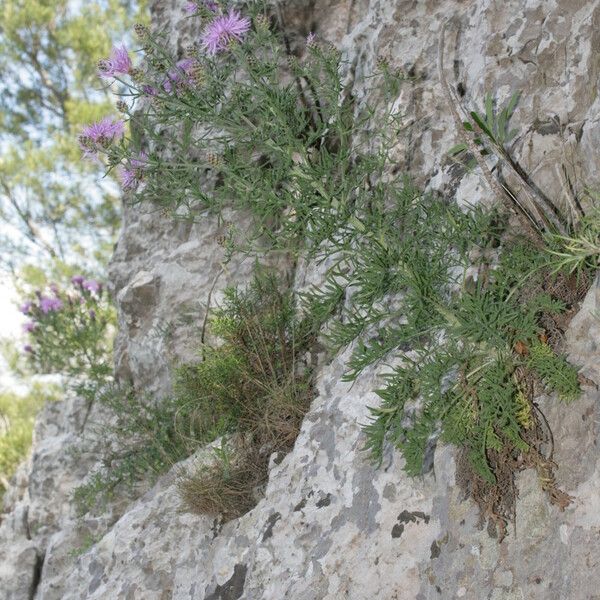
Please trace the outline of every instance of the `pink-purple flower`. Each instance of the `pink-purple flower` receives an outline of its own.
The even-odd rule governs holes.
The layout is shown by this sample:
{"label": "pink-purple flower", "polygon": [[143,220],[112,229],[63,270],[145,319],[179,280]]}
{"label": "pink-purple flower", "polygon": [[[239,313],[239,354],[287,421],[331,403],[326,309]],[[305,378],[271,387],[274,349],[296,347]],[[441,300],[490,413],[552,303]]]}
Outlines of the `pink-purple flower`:
{"label": "pink-purple flower", "polygon": [[238,11],[230,10],[228,14],[216,17],[212,22],[207,25],[202,35],[202,43],[208,54],[213,55],[226,50],[232,41],[242,42],[244,36],[250,28],[250,21],[247,17],[242,17]]}
{"label": "pink-purple flower", "polygon": [[316,36],[314,32],[309,32],[309,33],[306,39],[306,45],[310,47],[311,46],[314,44],[315,44],[315,40]]}
{"label": "pink-purple flower", "polygon": [[75,285],[82,285],[85,279],[86,278],[82,275],[75,275],[71,278],[71,282]]}
{"label": "pink-purple flower", "polygon": [[45,314],[59,310],[64,306],[61,300],[57,298],[53,298],[42,296],[40,300],[40,310]]}
{"label": "pink-purple flower", "polygon": [[33,306],[33,302],[29,301],[25,301],[19,308],[20,312],[25,315],[29,314],[32,307]]}
{"label": "pink-purple flower", "polygon": [[141,87],[142,92],[147,96],[152,97],[153,97],[158,95],[158,89],[154,86],[148,85],[146,84]]}
{"label": "pink-purple flower", "polygon": [[113,47],[110,57],[99,61],[98,66],[100,76],[105,77],[114,77],[118,75],[122,75],[129,74],[133,67],[133,65],[127,49],[125,45]]}
{"label": "pink-purple flower", "polygon": [[193,70],[196,64],[196,60],[191,58],[179,60],[174,67],[168,71],[166,80],[164,81],[163,86],[164,90],[168,93],[172,93],[174,86],[180,88],[186,85],[192,85],[193,83],[192,76]]}
{"label": "pink-purple flower", "polygon": [[143,176],[143,171],[147,164],[148,155],[142,151],[135,158],[131,158],[127,167],[122,167],[120,171],[120,175],[123,188],[127,190],[136,188]]}
{"label": "pink-purple flower", "polygon": [[23,323],[23,331],[26,333],[30,333],[37,327],[37,323],[33,321],[27,321],[27,323]]}
{"label": "pink-purple flower", "polygon": [[100,292],[102,288],[102,284],[99,282],[95,280],[88,280],[83,283],[83,288],[89,291],[94,293],[98,293]]}
{"label": "pink-purple flower", "polygon": [[106,148],[116,139],[121,138],[124,134],[124,125],[123,121],[115,120],[111,117],[106,117],[99,121],[84,127],[79,137],[79,143],[86,156],[95,155],[99,147]]}
{"label": "pink-purple flower", "polygon": [[33,353],[33,349],[31,345],[28,344],[23,347],[23,350],[28,353]]}
{"label": "pink-purple flower", "polygon": [[188,1],[184,7],[184,11],[188,14],[192,15],[196,13],[198,11],[199,7],[198,2]]}
{"label": "pink-purple flower", "polygon": [[32,321],[30,321],[25,323],[22,326],[22,328],[25,333],[29,333],[33,332],[36,328],[38,324]]}

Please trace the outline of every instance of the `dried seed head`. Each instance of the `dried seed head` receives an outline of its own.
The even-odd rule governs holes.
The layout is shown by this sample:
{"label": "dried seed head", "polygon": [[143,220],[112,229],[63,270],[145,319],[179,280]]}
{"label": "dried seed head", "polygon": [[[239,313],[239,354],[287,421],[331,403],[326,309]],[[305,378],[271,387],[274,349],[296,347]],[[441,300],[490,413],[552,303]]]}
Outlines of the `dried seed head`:
{"label": "dried seed head", "polygon": [[223,164],[223,161],[222,156],[218,155],[214,153],[209,153],[207,156],[207,161],[211,167],[216,169],[217,168]]}
{"label": "dried seed head", "polygon": [[118,100],[116,103],[116,107],[119,112],[123,113],[127,113],[129,109],[129,108],[126,102],[122,100]]}
{"label": "dried seed head", "polygon": [[148,37],[149,35],[149,29],[144,25],[140,23],[136,23],[134,26],[134,31],[136,35],[139,39],[144,39]]}
{"label": "dried seed head", "polygon": [[138,68],[134,68],[130,71],[130,75],[132,79],[135,83],[139,83],[143,81],[144,74],[142,70]]}
{"label": "dried seed head", "polygon": [[201,64],[197,62],[190,68],[189,73],[189,77],[195,86],[200,86],[205,80],[205,76],[206,74],[204,69]]}
{"label": "dried seed head", "polygon": [[111,68],[111,64],[109,60],[107,59],[102,59],[98,61],[97,66],[99,72],[103,73],[107,73],[109,72]]}
{"label": "dried seed head", "polygon": [[269,20],[267,16],[263,14],[260,14],[255,18],[254,23],[257,30],[258,31],[268,31],[269,29],[270,24]]}
{"label": "dried seed head", "polygon": [[383,56],[378,56],[376,62],[377,66],[381,69],[387,69],[389,66],[389,59]]}
{"label": "dried seed head", "polygon": [[295,73],[296,72],[300,69],[300,65],[298,57],[294,55],[288,55],[287,58],[287,62],[289,67],[291,71]]}
{"label": "dried seed head", "polygon": [[193,58],[195,57],[198,51],[198,45],[195,41],[193,43],[186,45],[184,49],[184,54],[186,57]]}

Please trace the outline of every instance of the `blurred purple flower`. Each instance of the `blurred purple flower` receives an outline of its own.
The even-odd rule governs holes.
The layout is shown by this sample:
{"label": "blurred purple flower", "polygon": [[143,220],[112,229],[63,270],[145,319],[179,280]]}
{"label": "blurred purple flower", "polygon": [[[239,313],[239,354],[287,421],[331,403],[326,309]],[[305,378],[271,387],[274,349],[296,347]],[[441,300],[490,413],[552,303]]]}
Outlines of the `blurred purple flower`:
{"label": "blurred purple flower", "polygon": [[100,292],[102,288],[102,284],[99,282],[95,280],[88,280],[83,283],[83,287],[91,292],[95,293],[99,293]]}
{"label": "blurred purple flower", "polygon": [[71,282],[75,285],[82,285],[85,279],[83,275],[75,275],[71,278]]}
{"label": "blurred purple flower", "polygon": [[198,2],[188,1],[184,7],[184,11],[188,14],[192,15],[196,13],[198,11],[199,7]]}
{"label": "blurred purple flower", "polygon": [[149,85],[143,85],[141,88],[142,92],[147,96],[153,97],[157,95],[158,95],[158,90],[156,87]]}
{"label": "blurred purple flower", "polygon": [[130,159],[127,167],[121,167],[120,174],[123,188],[126,190],[136,188],[143,176],[143,171],[147,164],[148,155],[143,151],[136,156]]}
{"label": "blurred purple flower", "polygon": [[173,91],[174,85],[179,88],[185,85],[189,85],[193,84],[191,77],[193,68],[196,64],[196,60],[191,58],[179,60],[174,67],[168,71],[167,78],[163,84],[163,88],[167,93],[171,93]]}
{"label": "blurred purple flower", "polygon": [[89,316],[92,321],[95,321],[96,315],[96,314],[95,310],[91,309],[89,311]]}
{"label": "blurred purple flower", "polygon": [[28,353],[33,353],[33,349],[31,345],[28,344],[23,347],[23,350]]}
{"label": "blurred purple flower", "polygon": [[47,314],[50,312],[56,311],[61,309],[63,305],[62,301],[57,298],[53,298],[42,296],[40,300],[40,308],[42,313]]}
{"label": "blurred purple flower", "polygon": [[133,189],[137,187],[138,181],[136,176],[136,172],[132,169],[122,167],[120,171],[120,177],[123,189],[128,190]]}
{"label": "blurred purple flower", "polygon": [[247,17],[242,17],[238,11],[230,10],[228,14],[216,17],[212,22],[207,25],[202,35],[202,42],[204,47],[208,54],[213,55],[221,51],[225,51],[232,40],[241,41],[250,28],[250,21]]}
{"label": "blurred purple flower", "polygon": [[306,45],[309,46],[313,45],[315,42],[315,40],[316,36],[314,32],[310,32],[307,37],[306,40]]}
{"label": "blurred purple flower", "polygon": [[30,311],[33,305],[33,302],[29,301],[25,301],[19,308],[20,312],[25,315],[29,314]]}
{"label": "blurred purple flower", "polygon": [[115,120],[111,117],[106,117],[99,121],[84,127],[79,137],[79,142],[85,156],[92,156],[96,154],[99,146],[106,149],[116,138],[121,138],[124,134],[124,121]]}
{"label": "blurred purple flower", "polygon": [[33,332],[36,328],[38,324],[32,321],[30,321],[25,323],[22,326],[22,328],[25,333],[29,333]]}
{"label": "blurred purple flower", "polygon": [[132,69],[133,65],[127,49],[125,45],[113,47],[110,57],[99,61],[98,66],[100,77],[114,77],[118,75],[122,75],[129,74]]}

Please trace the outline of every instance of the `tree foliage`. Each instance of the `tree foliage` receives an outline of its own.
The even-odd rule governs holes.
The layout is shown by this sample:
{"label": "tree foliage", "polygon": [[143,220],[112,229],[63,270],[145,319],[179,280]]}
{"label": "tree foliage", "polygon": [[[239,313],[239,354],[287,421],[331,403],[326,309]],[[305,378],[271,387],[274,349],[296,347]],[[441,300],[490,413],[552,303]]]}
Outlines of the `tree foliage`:
{"label": "tree foliage", "polygon": [[107,54],[112,43],[122,37],[145,7],[145,1],[111,0],[78,3],[67,0],[1,0],[0,5],[0,70],[3,75],[0,85],[0,238],[3,247],[2,266],[14,272],[26,261],[39,265],[83,261],[95,270],[100,269],[110,249],[118,223],[118,190],[110,178],[101,180],[98,165],[81,161],[75,135],[82,125],[110,109],[108,91],[97,75],[96,57]]}

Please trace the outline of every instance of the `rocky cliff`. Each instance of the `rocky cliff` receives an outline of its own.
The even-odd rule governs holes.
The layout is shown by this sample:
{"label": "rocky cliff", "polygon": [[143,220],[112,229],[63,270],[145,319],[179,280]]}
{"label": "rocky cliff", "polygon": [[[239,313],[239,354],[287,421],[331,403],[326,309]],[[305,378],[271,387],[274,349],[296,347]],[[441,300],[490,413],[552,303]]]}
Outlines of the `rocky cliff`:
{"label": "rocky cliff", "polygon": [[[600,374],[600,284],[597,280],[569,328],[568,352],[590,382],[581,399],[569,406],[540,398],[554,433],[559,485],[576,498],[564,513],[549,505],[530,471],[519,476],[515,527],[501,545],[478,527],[477,507],[462,498],[456,483],[453,449],[441,446],[435,452],[433,473],[418,479],[406,477],[399,455],[391,453],[378,471],[365,458],[360,424],[366,421],[368,404],[375,404],[380,372],[368,369],[353,386],[339,380],[351,348],[319,368],[316,395],[292,452],[271,468],[265,496],[252,511],[219,529],[212,518],[181,513],[173,470],[137,500],[119,499],[102,518],[78,520],[67,498],[94,465],[96,440],[87,433],[89,423],[104,417],[97,408],[86,418],[86,407],[76,397],[47,407],[38,420],[31,459],[19,472],[0,523],[0,597],[7,600],[118,599],[281,600],[451,599],[600,599],[600,467],[598,417]],[[513,151],[540,187],[560,198],[571,186],[598,185],[600,157],[600,2],[596,0],[369,0],[289,0],[278,7],[294,51],[300,53],[309,31],[341,48],[348,60],[348,74],[357,103],[366,95],[365,78],[381,56],[411,77],[397,99],[406,114],[395,152],[397,165],[423,185],[453,195],[458,202],[487,202],[491,194],[479,176],[458,170],[444,157],[458,136],[438,79],[436,61],[441,28],[446,21],[446,76],[466,107],[480,106],[487,91],[504,100],[519,89],[523,94],[513,121],[520,131]],[[111,266],[111,278],[119,312],[116,373],[139,388],[160,394],[168,390],[172,362],[191,357],[208,303],[217,301],[226,284],[248,282],[252,261],[238,259],[224,267],[217,220],[188,226],[136,206],[125,210],[124,225]],[[179,0],[155,0],[152,7],[153,27],[171,34],[173,49],[181,49],[197,35]],[[302,263],[276,265],[292,272],[297,290],[319,280],[319,268]],[[245,216],[233,213],[229,218],[243,228]]]}

